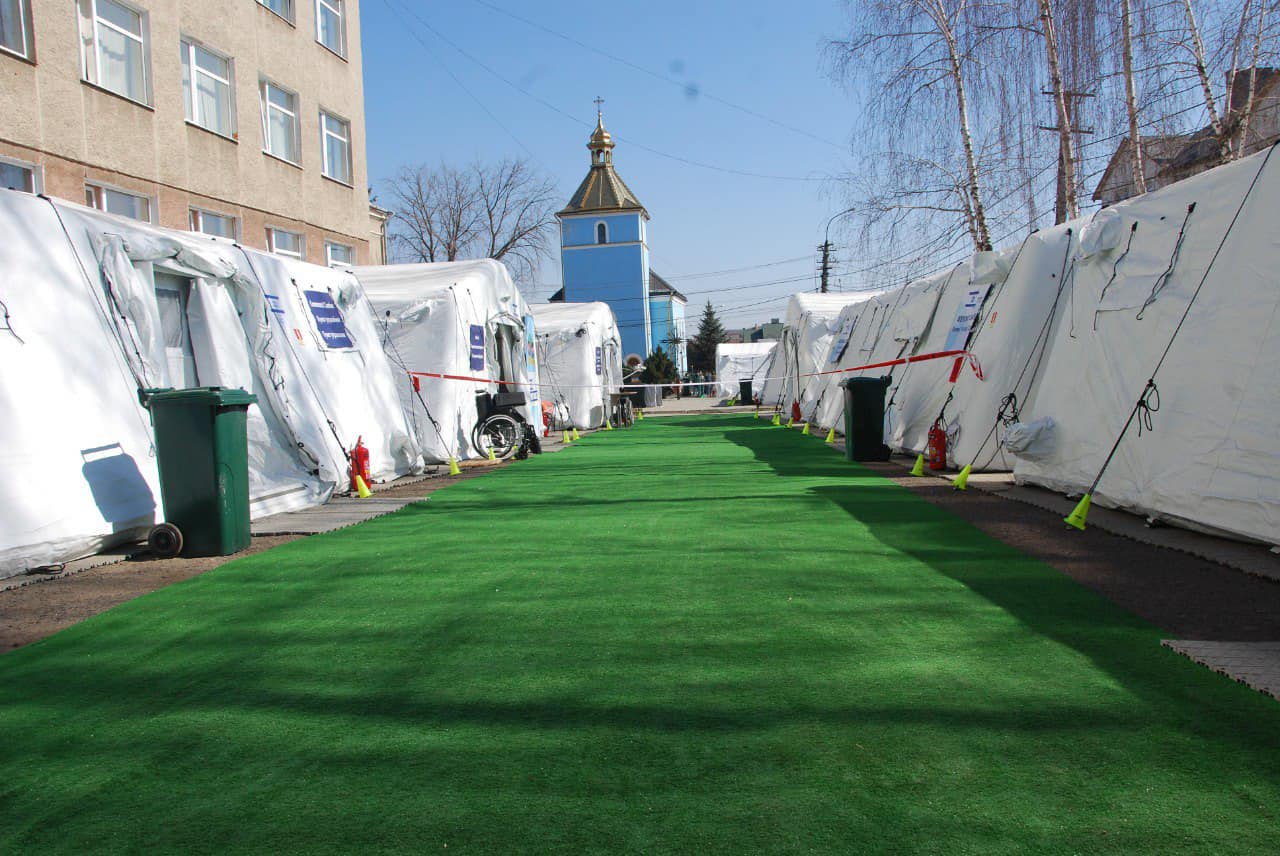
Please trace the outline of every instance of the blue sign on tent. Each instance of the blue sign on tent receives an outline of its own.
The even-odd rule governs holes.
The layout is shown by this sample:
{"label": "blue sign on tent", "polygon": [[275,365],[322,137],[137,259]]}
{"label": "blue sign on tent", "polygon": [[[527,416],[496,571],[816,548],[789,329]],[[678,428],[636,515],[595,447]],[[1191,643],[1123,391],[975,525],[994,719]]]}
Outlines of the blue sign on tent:
{"label": "blue sign on tent", "polygon": [[332,349],[352,348],[353,344],[341,315],[331,295],[322,291],[304,291],[304,296],[316,323],[317,329],[325,346]]}
{"label": "blue sign on tent", "polygon": [[483,371],[485,367],[485,331],[482,325],[470,325],[470,368],[474,371]]}
{"label": "blue sign on tent", "polygon": [[595,374],[599,377],[602,373],[602,349],[599,347],[595,347]]}

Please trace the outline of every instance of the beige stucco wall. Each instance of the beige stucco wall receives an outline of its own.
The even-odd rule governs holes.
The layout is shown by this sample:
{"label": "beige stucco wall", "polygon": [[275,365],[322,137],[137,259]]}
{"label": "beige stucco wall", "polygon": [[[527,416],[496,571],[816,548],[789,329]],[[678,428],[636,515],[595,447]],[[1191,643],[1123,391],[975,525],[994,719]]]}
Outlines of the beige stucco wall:
{"label": "beige stucco wall", "polygon": [[[241,239],[248,246],[265,247],[266,225],[305,233],[307,260],[323,264],[326,239],[356,247],[359,262],[370,262],[370,225],[358,0],[347,0],[347,58],[339,57],[315,41],[315,0],[295,0],[296,25],[291,25],[252,0],[127,0],[128,4],[148,14],[152,106],[145,107],[82,82],[78,21],[73,0],[31,0],[36,60],[33,64],[0,52],[0,154],[41,164],[45,193],[83,203],[85,180],[97,180],[153,197],[158,203],[155,219],[162,226],[186,229],[191,206],[240,217]],[[234,60],[236,139],[228,139],[185,122],[179,41],[185,35]],[[301,131],[301,166],[293,165],[264,154],[259,91],[260,75],[298,93]],[[320,107],[351,122],[353,187],[321,176]]]}

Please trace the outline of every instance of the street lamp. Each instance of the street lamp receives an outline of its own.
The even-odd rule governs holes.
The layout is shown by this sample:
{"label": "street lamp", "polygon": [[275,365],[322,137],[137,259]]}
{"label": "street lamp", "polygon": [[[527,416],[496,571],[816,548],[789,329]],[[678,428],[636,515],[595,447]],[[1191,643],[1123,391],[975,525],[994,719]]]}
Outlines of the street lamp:
{"label": "street lamp", "polygon": [[850,207],[831,216],[827,222],[824,233],[824,243],[818,248],[822,255],[821,268],[821,278],[820,293],[828,293],[830,266],[830,255],[831,247],[829,237],[829,233],[832,223],[840,217],[856,212],[856,207]]}

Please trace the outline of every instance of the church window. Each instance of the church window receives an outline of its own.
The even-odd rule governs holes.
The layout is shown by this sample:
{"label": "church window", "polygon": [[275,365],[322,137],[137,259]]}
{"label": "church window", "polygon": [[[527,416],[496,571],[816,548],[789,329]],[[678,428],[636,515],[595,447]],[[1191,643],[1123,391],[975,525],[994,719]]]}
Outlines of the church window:
{"label": "church window", "polygon": [[608,244],[608,233],[607,224],[603,222],[599,222],[596,226],[596,244]]}

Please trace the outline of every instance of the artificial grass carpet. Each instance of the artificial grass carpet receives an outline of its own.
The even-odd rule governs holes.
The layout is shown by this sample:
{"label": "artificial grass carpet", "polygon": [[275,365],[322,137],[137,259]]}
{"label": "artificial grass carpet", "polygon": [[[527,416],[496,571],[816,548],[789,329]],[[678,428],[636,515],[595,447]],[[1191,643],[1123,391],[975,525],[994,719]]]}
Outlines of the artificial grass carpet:
{"label": "artificial grass carpet", "polygon": [[1159,633],[1073,582],[836,454],[816,439],[739,416],[649,420],[452,487],[393,516],[249,557],[122,606],[0,660],[0,852],[162,851],[453,852],[1263,852],[1275,846],[1280,795],[1280,705],[1159,648]]}

